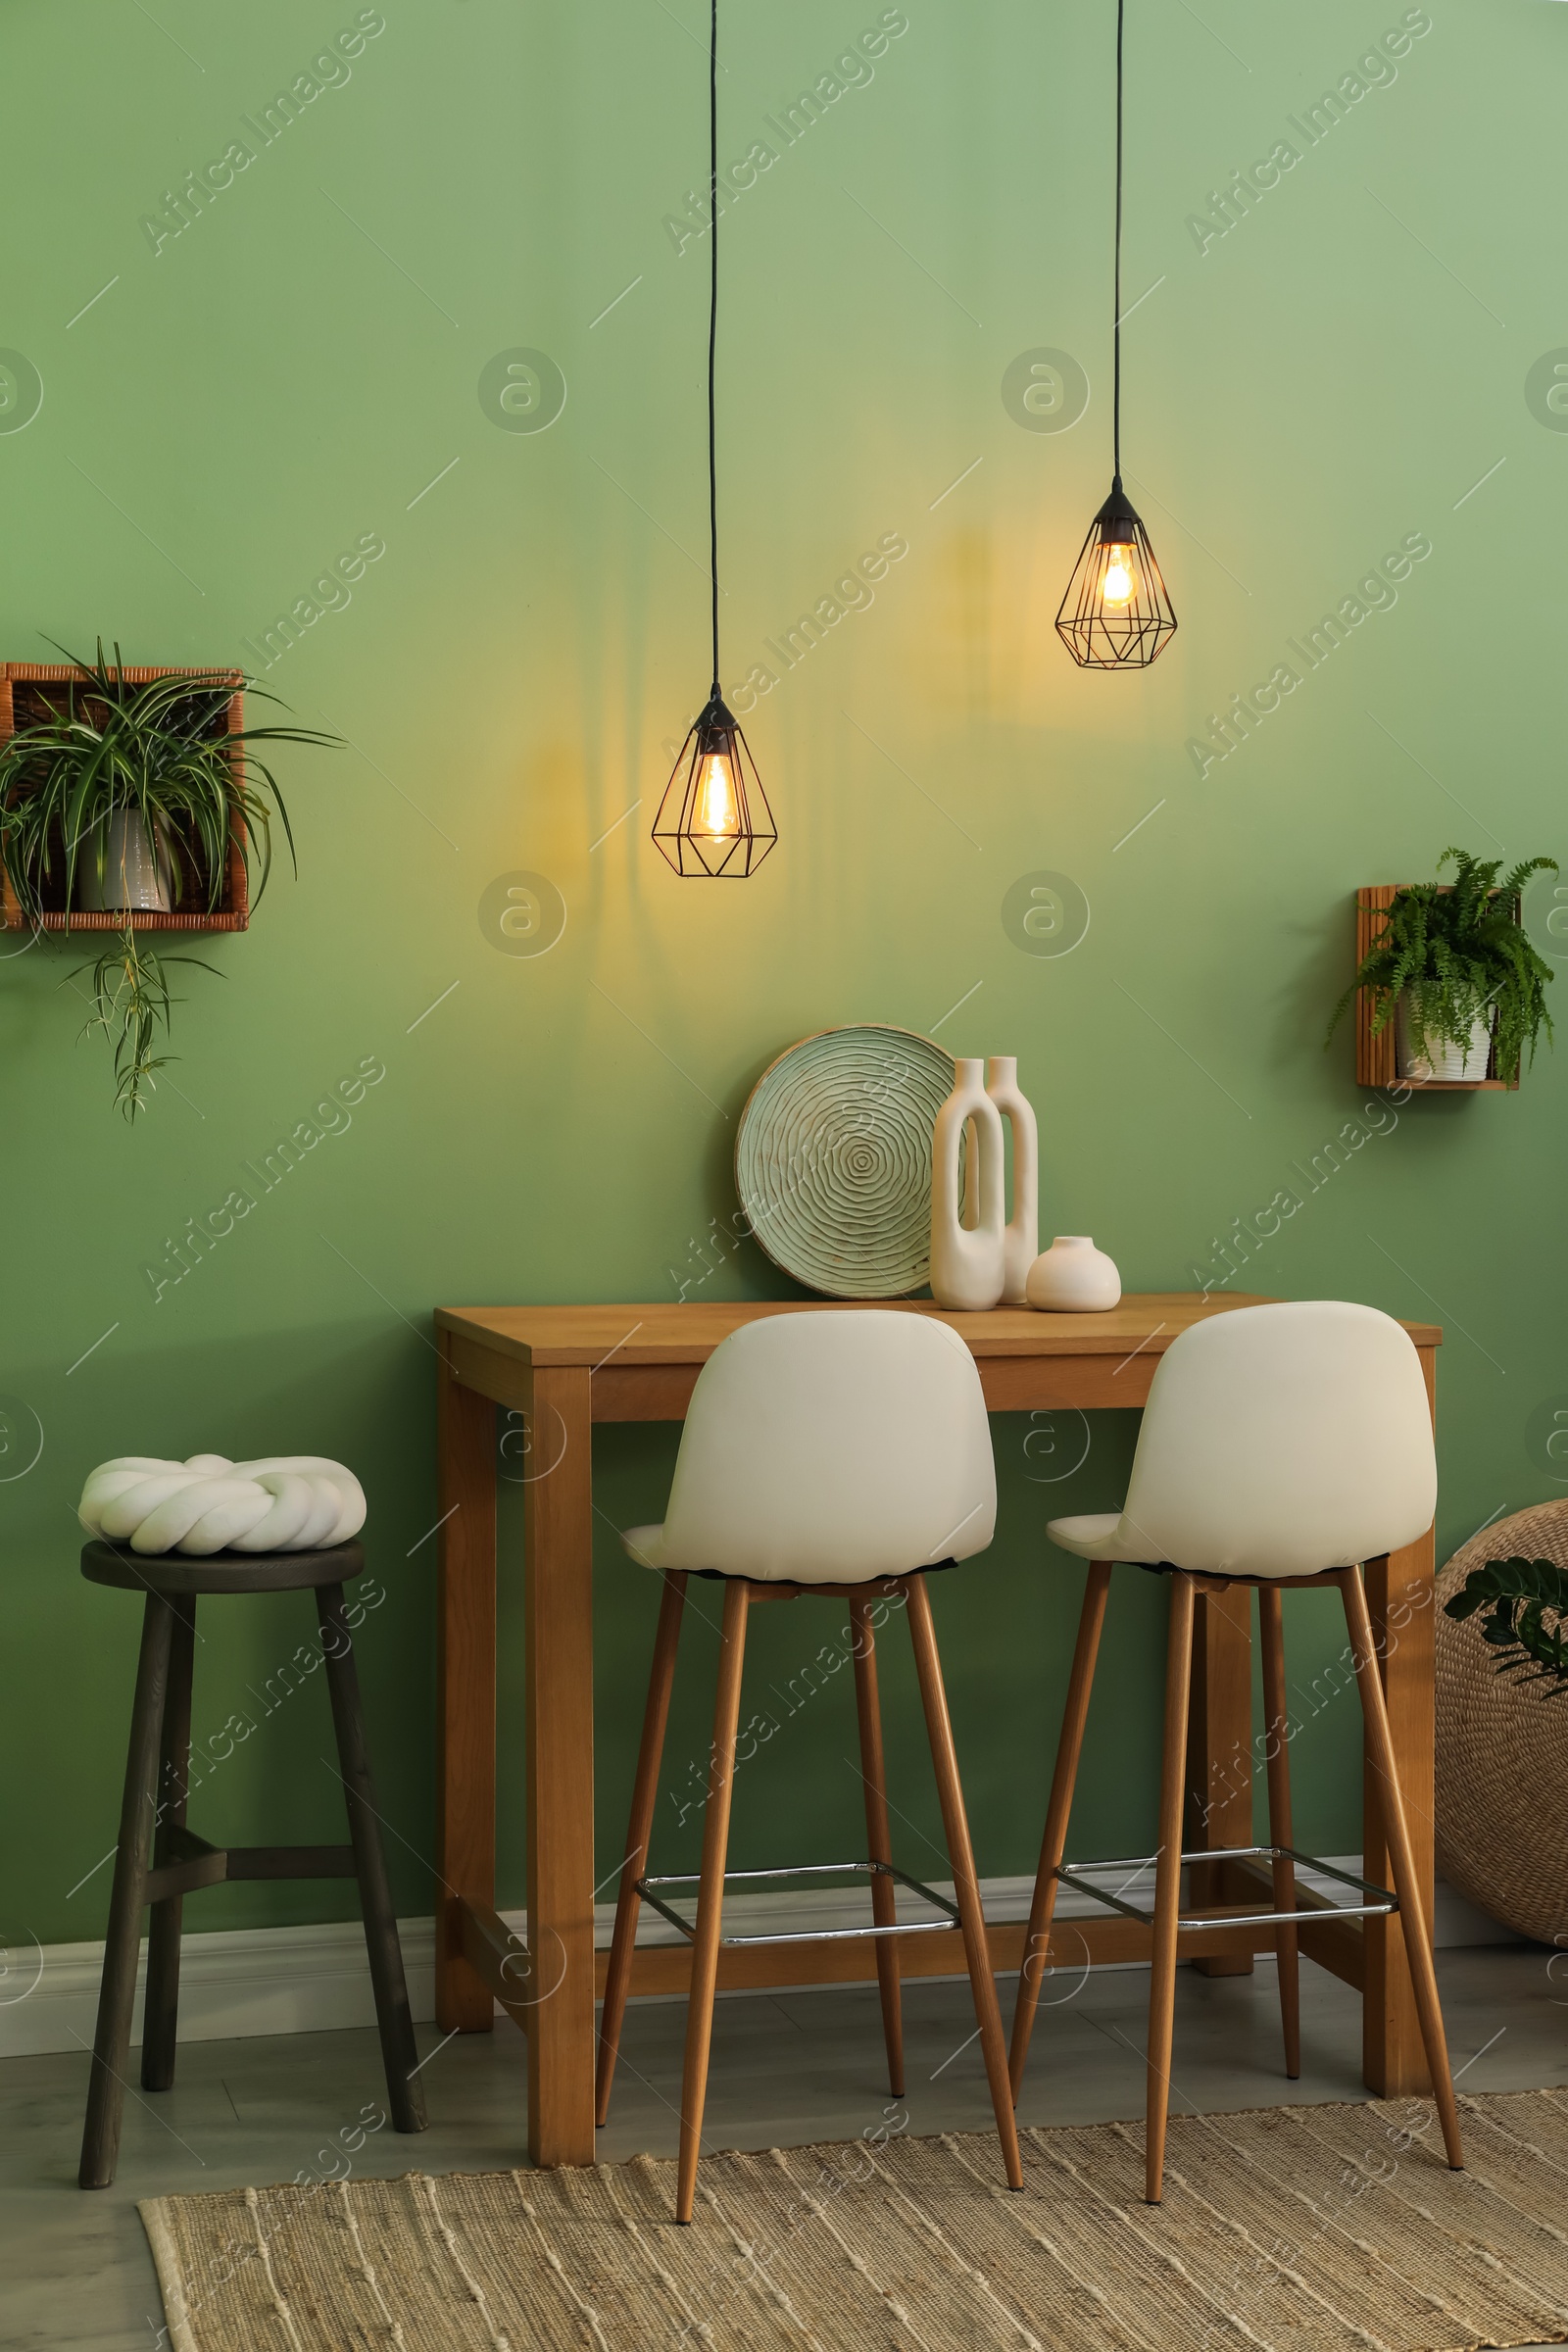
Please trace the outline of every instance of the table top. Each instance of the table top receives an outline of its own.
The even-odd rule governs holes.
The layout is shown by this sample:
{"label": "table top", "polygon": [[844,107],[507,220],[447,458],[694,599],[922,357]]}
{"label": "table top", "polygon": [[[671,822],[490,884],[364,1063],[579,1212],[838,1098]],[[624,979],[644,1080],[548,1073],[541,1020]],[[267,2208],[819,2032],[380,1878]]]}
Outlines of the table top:
{"label": "table top", "polygon": [[[956,1331],[978,1359],[1161,1353],[1182,1331],[1222,1311],[1273,1302],[1258,1295],[1162,1293],[1125,1296],[1116,1308],[1102,1313],[1054,1313],[1004,1307],[982,1312],[944,1311],[929,1300],[846,1301],[785,1300],[444,1307],[435,1310],[436,1325],[500,1354],[540,1366],[661,1365],[704,1362],[724,1338],[747,1322],[777,1313],[875,1307],[938,1317]],[[1441,1344],[1441,1326],[1403,1324],[1417,1348]]]}

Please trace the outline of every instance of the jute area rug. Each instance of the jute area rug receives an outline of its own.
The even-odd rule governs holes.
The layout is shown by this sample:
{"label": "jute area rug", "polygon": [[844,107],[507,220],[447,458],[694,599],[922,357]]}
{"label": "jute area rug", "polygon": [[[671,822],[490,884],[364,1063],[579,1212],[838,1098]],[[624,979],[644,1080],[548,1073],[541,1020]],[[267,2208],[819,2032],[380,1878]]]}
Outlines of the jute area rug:
{"label": "jute area rug", "polygon": [[1568,2094],[1534,2092],[1463,2100],[1468,2171],[1449,2175],[1435,2148],[1431,2107],[1415,2101],[1301,2107],[1171,2121],[1164,2206],[1143,2205],[1141,2125],[1026,2132],[1024,2193],[1007,2193],[990,2134],[900,2137],[886,2126],[869,2140],[705,2159],[694,2227],[672,2224],[673,2163],[647,2159],[593,2170],[344,2180],[153,2200],[140,2206],[159,2271],[173,2352],[639,2352],[698,2344],[738,2352],[1432,2352],[1563,2340],[1568,2329]]}

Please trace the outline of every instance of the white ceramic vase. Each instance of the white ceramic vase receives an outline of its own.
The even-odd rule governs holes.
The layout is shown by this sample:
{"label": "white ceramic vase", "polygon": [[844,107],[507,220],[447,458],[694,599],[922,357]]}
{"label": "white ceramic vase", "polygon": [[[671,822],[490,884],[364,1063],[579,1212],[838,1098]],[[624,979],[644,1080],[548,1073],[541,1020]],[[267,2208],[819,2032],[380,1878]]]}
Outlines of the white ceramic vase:
{"label": "white ceramic vase", "polygon": [[1494,1015],[1486,1011],[1472,1024],[1468,1045],[1460,1048],[1446,1039],[1425,1038],[1417,1028],[1408,993],[1400,993],[1396,1011],[1396,1065],[1399,1078],[1407,1080],[1455,1083],[1484,1079],[1488,1072]]}
{"label": "white ceramic vase", "polygon": [[172,904],[172,864],[167,840],[159,827],[155,844],[137,812],[122,808],[117,809],[89,835],[77,864],[77,897],[84,911],[125,910],[168,911]]}
{"label": "white ceramic vase", "polygon": [[[1001,1114],[984,1086],[984,1063],[978,1059],[958,1059],[954,1091],[938,1111],[934,1127],[930,1285],[935,1302],[951,1310],[979,1311],[995,1307],[1002,1298],[1004,1279],[1004,1139]],[[969,1229],[963,1221],[965,1184],[960,1167],[960,1144],[968,1126],[975,1224]]]}
{"label": "white ceramic vase", "polygon": [[1056,1312],[1104,1312],[1118,1305],[1121,1295],[1120,1275],[1113,1261],[1086,1236],[1055,1237],[1050,1250],[1035,1258],[1027,1279],[1027,1303],[1035,1309]]}
{"label": "white ceramic vase", "polygon": [[1002,1116],[1012,1129],[1012,1189],[1009,1218],[1004,1233],[1004,1280],[1002,1303],[1018,1306],[1025,1305],[1027,1276],[1038,1252],[1038,1144],[1036,1118],[1031,1105],[1018,1088],[1015,1056],[992,1056],[986,1062],[986,1091]]}

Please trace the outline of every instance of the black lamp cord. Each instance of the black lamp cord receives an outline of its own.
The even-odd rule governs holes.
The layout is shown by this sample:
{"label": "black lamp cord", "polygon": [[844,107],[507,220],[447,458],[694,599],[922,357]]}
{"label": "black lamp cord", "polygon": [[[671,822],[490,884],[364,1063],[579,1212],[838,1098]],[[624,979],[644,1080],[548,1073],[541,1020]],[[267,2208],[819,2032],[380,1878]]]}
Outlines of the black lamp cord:
{"label": "black lamp cord", "polygon": [[[1125,0],[1117,0],[1116,68],[1115,212],[1114,309],[1113,337],[1113,472],[1116,484],[1120,487],[1121,293],[1122,204],[1123,163],[1123,24]],[[715,602],[715,644],[716,640],[716,606]]]}
{"label": "black lamp cord", "polygon": [[715,431],[715,364],[718,282],[717,69],[718,0],[711,0],[710,23],[710,289],[708,369],[709,444],[712,665],[712,697],[720,697]]}

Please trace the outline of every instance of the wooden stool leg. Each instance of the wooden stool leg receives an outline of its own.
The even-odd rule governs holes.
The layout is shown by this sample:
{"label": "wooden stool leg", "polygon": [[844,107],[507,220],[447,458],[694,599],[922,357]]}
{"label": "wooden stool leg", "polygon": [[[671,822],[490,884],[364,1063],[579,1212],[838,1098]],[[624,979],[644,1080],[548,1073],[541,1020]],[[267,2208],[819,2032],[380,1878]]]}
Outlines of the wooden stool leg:
{"label": "wooden stool leg", "polygon": [[1361,1569],[1353,1567],[1336,1573],[1343,1593],[1367,1735],[1370,1763],[1382,1782],[1387,1839],[1417,2013],[1448,2164],[1452,2170],[1464,2169],[1459,2128],[1436,1978],[1432,1945],[1396,1765]]}
{"label": "wooden stool leg", "polygon": [[[1261,1583],[1258,1588],[1270,1843],[1279,1846],[1293,1846],[1294,1835],[1289,1764],[1287,1689],[1284,1652],[1282,1593],[1276,1585]],[[1298,1930],[1294,1924],[1276,1929],[1277,1963],[1287,2077],[1298,2080],[1300,2072]],[[1274,1908],[1281,1913],[1298,1909],[1295,1863],[1288,1855],[1273,1862]]]}
{"label": "wooden stool leg", "polygon": [[1111,1563],[1092,1563],[1082,1605],[1021,1968],[1011,2037],[1010,2082],[1014,2105],[1019,2095],[1048,1954],[1058,1883],[1055,1873],[1062,1860],[1111,1572]]}
{"label": "wooden stool leg", "polygon": [[1007,2071],[1007,2055],[929,1599],[923,1575],[906,1579],[907,1614],[975,2006],[979,2034],[1009,2187],[1021,2190],[1023,2179]]}
{"label": "wooden stool leg", "polygon": [[116,2172],[132,2019],[145,1885],[153,1843],[163,1714],[167,1696],[173,1617],[168,1601],[150,1591],[145,1604],[83,2138],[77,2180],[86,2189],[111,2186]]}
{"label": "wooden stool leg", "polygon": [[[891,1842],[874,1631],[870,1618],[870,1602],[862,1595],[851,1601],[857,1705],[869,1860],[891,1863]],[[883,1935],[874,1942],[891,2095],[897,2100],[904,2096],[905,2079],[899,1960],[896,1939]],[[870,1882],[873,1919],[878,1926],[893,1926],[897,1915],[895,1884],[889,1877],[873,1871]]]}
{"label": "wooden stool leg", "polygon": [[726,1582],[695,1938],[693,1946],[682,2094],[676,2219],[682,2226],[692,2221],[701,2139],[721,1927],[721,1915],[750,1588],[743,1578]]}
{"label": "wooden stool leg", "polygon": [[1196,1589],[1190,1576],[1175,1570],[1172,1575],[1166,1684],[1164,1735],[1148,2053],[1146,2146],[1146,2202],[1157,2205],[1161,2200],[1173,2032],[1181,1872],[1181,1837],[1184,1813],[1185,1766]]}
{"label": "wooden stool leg", "polygon": [[392,2121],[399,2132],[424,2131],[426,2114],[400,1942],[380,1834],[380,1820],[368,1749],[352,1637],[345,1617],[342,1585],[318,1587],[317,1596],[341,1776],[343,1783]]}
{"label": "wooden stool leg", "polygon": [[613,1928],[601,2018],[595,2122],[601,2127],[606,2123],[627,1996],[641,1901],[634,1886],[646,1867],[674,1674],[687,1581],[684,1573],[665,1572],[663,1584]]}
{"label": "wooden stool leg", "polygon": [[[170,1674],[161,1743],[159,1807],[154,1845],[154,1867],[167,1859],[168,1830],[186,1824],[196,1597],[190,1594],[170,1600],[172,1617]],[[152,1904],[149,1931],[141,2071],[142,2087],[153,2092],[170,2088],[174,2079],[182,1908],[182,1897],[176,1893]]]}

